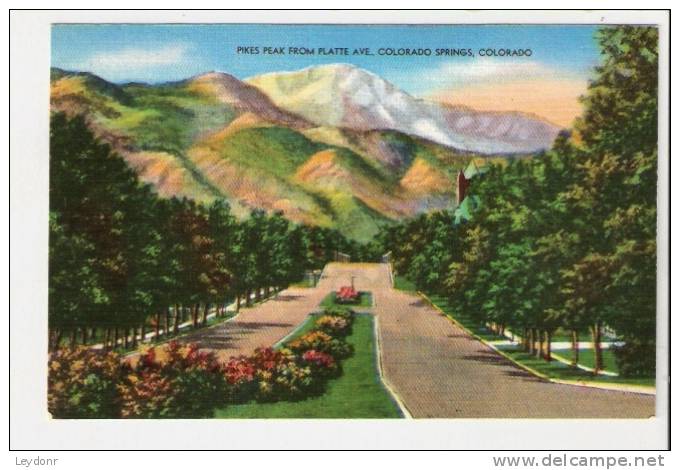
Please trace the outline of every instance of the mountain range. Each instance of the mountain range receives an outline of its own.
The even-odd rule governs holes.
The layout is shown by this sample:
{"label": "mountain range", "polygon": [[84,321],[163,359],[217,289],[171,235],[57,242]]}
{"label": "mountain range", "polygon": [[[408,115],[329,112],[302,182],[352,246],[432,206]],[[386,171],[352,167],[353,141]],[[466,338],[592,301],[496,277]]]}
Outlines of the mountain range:
{"label": "mountain range", "polygon": [[351,65],[333,64],[289,72],[271,73],[241,80],[225,73],[211,72],[182,81],[155,85],[135,83],[115,84],[89,73],[51,69],[51,110],[84,115],[95,134],[110,144],[138,174],[141,180],[153,185],[161,197],[189,197],[205,203],[220,197],[228,200],[237,216],[245,217],[253,207],[282,211],[292,221],[337,228],[347,236],[362,241],[370,239],[382,225],[429,210],[451,207],[454,203],[456,173],[474,158],[504,158],[535,153],[549,148],[560,129],[537,117],[519,113],[490,113],[417,99],[374,74]]}

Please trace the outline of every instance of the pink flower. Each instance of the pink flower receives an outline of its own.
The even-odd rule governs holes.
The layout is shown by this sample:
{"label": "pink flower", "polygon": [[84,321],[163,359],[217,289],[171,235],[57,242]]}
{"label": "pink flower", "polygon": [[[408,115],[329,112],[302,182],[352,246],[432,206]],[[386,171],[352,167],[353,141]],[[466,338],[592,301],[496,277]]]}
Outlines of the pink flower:
{"label": "pink flower", "polygon": [[359,292],[350,286],[342,286],[336,293],[336,299],[342,302],[347,302],[356,301],[359,297]]}
{"label": "pink flower", "polygon": [[335,362],[334,358],[330,355],[326,353],[314,350],[307,350],[303,355],[303,360],[307,362],[315,364],[317,366],[325,368],[332,368],[335,366]]}

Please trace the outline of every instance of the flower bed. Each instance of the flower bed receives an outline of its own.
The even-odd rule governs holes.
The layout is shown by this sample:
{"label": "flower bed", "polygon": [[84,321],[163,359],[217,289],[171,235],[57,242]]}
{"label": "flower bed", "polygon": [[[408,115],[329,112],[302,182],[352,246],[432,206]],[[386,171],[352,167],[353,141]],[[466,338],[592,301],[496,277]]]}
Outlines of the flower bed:
{"label": "flower bed", "polygon": [[331,307],[335,306],[344,307],[371,307],[373,304],[372,293],[369,291],[353,291],[357,293],[355,296],[353,292],[351,295],[341,295],[339,291],[332,291],[323,299],[320,305],[322,307]]}
{"label": "flower bed", "polygon": [[86,348],[64,349],[51,354],[49,361],[48,408],[55,418],[193,418],[210,417],[217,406],[253,400],[264,402],[299,400],[323,392],[326,380],[341,373],[340,361],[352,355],[352,347],[344,339],[350,331],[354,316],[350,309],[330,308],[317,318],[313,328],[281,349],[259,348],[251,355],[231,358],[226,364],[219,363],[213,353],[200,351],[195,344],[183,345],[171,341],[166,348],[151,348],[132,366],[115,353],[96,351]]}
{"label": "flower bed", "polygon": [[332,336],[348,336],[351,324],[349,319],[340,316],[328,315],[322,315],[316,322],[316,328],[319,330]]}
{"label": "flower bed", "polygon": [[225,394],[227,384],[221,365],[212,353],[202,352],[193,344],[182,346],[176,342],[172,342],[162,350],[150,349],[143,355],[134,367],[125,362],[122,364],[124,379],[119,385],[122,404],[121,417],[128,418],[174,418],[207,417],[212,413],[212,404],[216,397]]}
{"label": "flower bed", "polygon": [[[226,419],[364,419],[397,418],[404,417],[389,391],[385,387],[379,374],[374,316],[367,314],[357,314],[352,324],[351,331],[346,340],[354,349],[352,356],[341,361],[342,372],[334,374],[331,380],[327,380],[322,393],[307,398],[303,400],[263,403],[252,400],[245,403],[230,404],[222,408],[216,408],[215,418]],[[295,337],[300,337],[314,327],[319,315],[311,315],[301,325]]]}
{"label": "flower bed", "polygon": [[340,304],[353,304],[358,303],[360,298],[360,294],[357,290],[350,286],[342,286],[335,294],[335,301]]}
{"label": "flower bed", "polygon": [[84,348],[63,349],[51,354],[48,369],[48,408],[55,417],[66,418],[103,418],[120,416],[122,400],[118,392],[118,384],[122,382],[123,376],[119,354],[97,352]]}

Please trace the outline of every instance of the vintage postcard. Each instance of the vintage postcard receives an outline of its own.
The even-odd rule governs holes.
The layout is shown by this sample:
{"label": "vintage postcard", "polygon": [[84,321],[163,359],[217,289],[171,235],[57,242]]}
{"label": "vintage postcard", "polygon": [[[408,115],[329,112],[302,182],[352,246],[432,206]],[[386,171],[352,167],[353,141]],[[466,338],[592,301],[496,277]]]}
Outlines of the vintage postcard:
{"label": "vintage postcard", "polygon": [[51,420],[98,419],[488,419],[655,419],[659,387],[667,387],[667,375],[659,374],[658,358],[667,351],[667,334],[661,335],[659,277],[658,188],[660,160],[669,158],[659,150],[659,84],[668,72],[660,69],[660,30],[654,23],[390,24],[285,24],[245,22],[56,22],[50,25],[49,99],[49,221],[49,256],[47,326],[47,393],[42,404]]}

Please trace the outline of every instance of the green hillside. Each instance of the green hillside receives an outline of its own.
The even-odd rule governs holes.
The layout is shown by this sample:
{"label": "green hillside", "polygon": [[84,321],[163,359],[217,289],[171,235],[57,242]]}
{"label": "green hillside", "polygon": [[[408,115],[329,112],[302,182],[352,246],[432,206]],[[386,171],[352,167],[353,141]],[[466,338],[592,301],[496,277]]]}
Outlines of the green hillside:
{"label": "green hillside", "polygon": [[263,127],[242,130],[226,138],[218,149],[221,157],[254,170],[268,173],[280,178],[288,178],[313,154],[327,147],[311,141],[299,133],[287,128],[277,127]]}
{"label": "green hillside", "polygon": [[[242,201],[252,197],[248,192],[249,187],[230,190],[230,182],[225,176],[225,168],[238,173],[242,180],[252,179],[252,185],[259,185],[256,196],[263,197],[270,194],[276,199],[290,204],[290,211],[302,210],[310,216],[308,222],[339,229],[352,238],[364,241],[368,240],[377,232],[379,225],[388,221],[384,215],[372,209],[363,201],[354,195],[354,185],[362,182],[364,187],[363,196],[366,200],[375,193],[388,193],[389,189],[382,175],[357,154],[345,148],[331,146],[312,141],[300,133],[287,128],[275,126],[243,129],[232,134],[198,143],[192,156],[196,165],[222,192]],[[315,156],[331,151],[333,160],[322,163],[331,166],[314,168]],[[305,181],[299,174],[311,165],[315,171],[314,181]]]}
{"label": "green hillside", "polygon": [[159,86],[155,87],[132,85],[124,88],[127,94],[132,97],[132,107],[119,118],[111,121],[112,129],[119,129],[130,134],[139,148],[146,150],[158,150],[176,154],[184,153],[199,135],[218,130],[233,120],[237,114],[235,110],[229,106],[187,90],[179,86]]}
{"label": "green hillside", "polygon": [[467,165],[477,155],[466,152],[461,152],[430,142],[404,134],[393,131],[382,131],[380,134],[383,142],[403,155],[405,159],[405,164],[404,168],[408,168],[412,162],[418,158],[422,158],[429,163],[452,179],[453,182],[458,171],[464,169]]}
{"label": "green hillside", "polygon": [[300,119],[292,129],[287,122],[271,120],[285,115],[265,95],[232,77],[220,82],[220,76],[161,85],[132,84],[116,85],[91,74],[52,69],[51,110],[85,115],[95,134],[112,145],[145,182],[152,184],[163,197],[187,197],[205,202],[224,197],[238,216],[246,216],[252,208],[280,211],[294,221],[338,229],[351,238],[364,241],[371,238],[381,226],[426,210],[433,200],[441,205],[442,197],[452,200],[455,189],[455,175],[472,157],[429,142],[393,131],[356,132],[337,128],[307,129]]}
{"label": "green hillside", "polygon": [[[222,196],[193,165],[186,155],[186,151],[196,137],[202,133],[225,126],[236,115],[232,108],[183,89],[178,86],[167,85],[154,87],[134,84],[122,87],[110,83],[91,74],[66,72],[58,69],[52,69],[51,108],[56,111],[63,111],[69,114],[84,114],[98,135],[112,144],[134,167],[140,157],[136,152],[162,152],[162,154],[152,154],[151,158],[159,160],[155,166],[171,175],[160,175],[166,178],[174,177],[182,181],[180,196],[185,196],[204,201],[208,201]],[[155,174],[151,173],[141,177],[153,183]]]}

